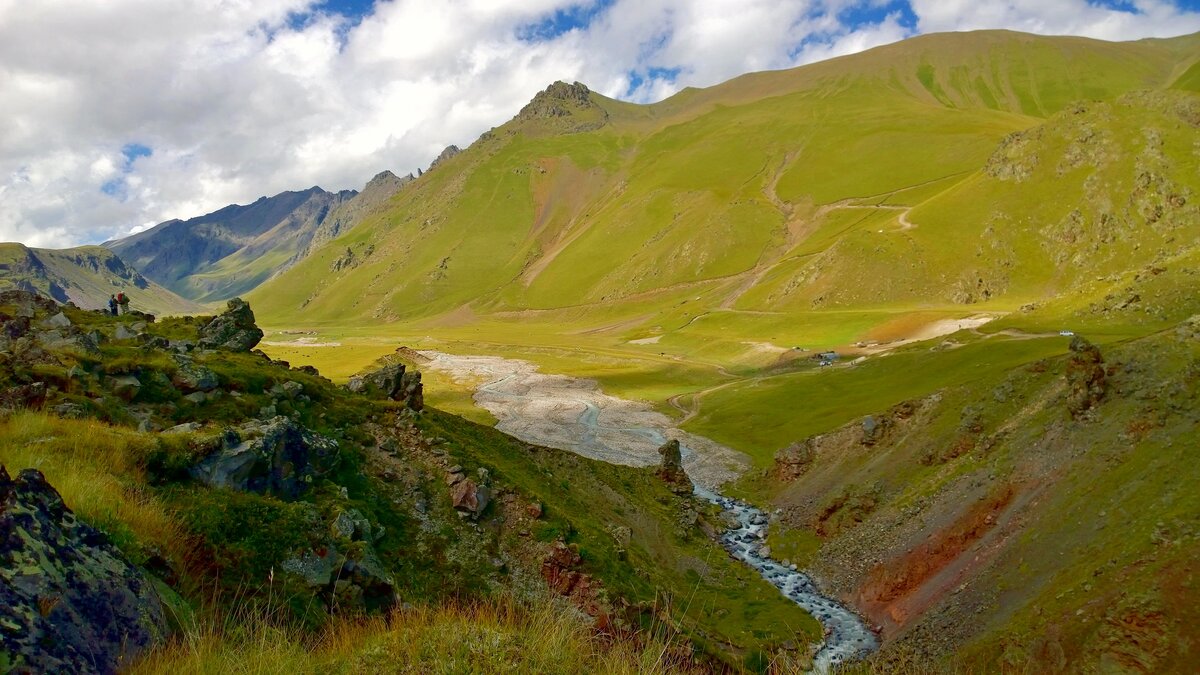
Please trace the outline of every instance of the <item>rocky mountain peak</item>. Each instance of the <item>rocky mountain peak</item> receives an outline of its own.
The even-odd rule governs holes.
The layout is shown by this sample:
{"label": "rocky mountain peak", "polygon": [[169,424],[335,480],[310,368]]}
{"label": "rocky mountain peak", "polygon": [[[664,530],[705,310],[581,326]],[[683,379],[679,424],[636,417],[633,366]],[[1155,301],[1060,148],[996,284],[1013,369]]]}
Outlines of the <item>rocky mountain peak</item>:
{"label": "rocky mountain peak", "polygon": [[461,150],[457,145],[450,145],[443,150],[433,161],[427,170],[431,170],[440,164],[459,154]]}
{"label": "rocky mountain peak", "polygon": [[538,94],[520,111],[518,117],[524,119],[561,117],[571,115],[576,108],[593,106],[589,89],[581,83],[568,84],[562,81],[557,81]]}
{"label": "rocky mountain peak", "polygon": [[608,113],[592,99],[592,93],[584,84],[577,82],[570,84],[561,81],[557,81],[535,96],[516,116],[516,120],[529,121],[538,121],[555,131],[571,133],[587,131],[602,127],[607,121]]}

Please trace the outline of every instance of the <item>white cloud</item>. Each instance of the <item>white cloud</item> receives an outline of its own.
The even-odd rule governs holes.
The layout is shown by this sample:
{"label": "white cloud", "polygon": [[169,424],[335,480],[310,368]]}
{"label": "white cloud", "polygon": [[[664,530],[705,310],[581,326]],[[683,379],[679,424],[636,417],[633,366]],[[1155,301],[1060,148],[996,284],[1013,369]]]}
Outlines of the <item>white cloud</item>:
{"label": "white cloud", "polygon": [[1136,13],[1113,8],[1082,0],[994,0],[986,2],[971,0],[911,0],[911,4],[919,19],[918,26],[921,32],[961,31],[988,28],[1006,28],[1019,31],[1051,35],[1077,35],[1109,40],[1129,40],[1147,37],[1165,37],[1185,34],[1200,30],[1200,12],[1182,10],[1179,6],[1164,0],[1136,0],[1130,4],[1137,9]]}
{"label": "white cloud", "polygon": [[[889,7],[885,0],[617,0],[603,7],[594,0],[394,0],[378,3],[373,14],[352,25],[337,15],[310,12],[314,0],[0,0],[0,239],[61,246],[100,241],[173,217],[185,218],[288,189],[358,187],[383,167],[403,172],[425,165],[447,144],[467,145],[484,130],[504,122],[538,91],[554,80],[580,80],[601,93],[637,101],[656,101],[686,86],[708,86],[748,71],[786,67],[858,51],[900,39],[912,32],[895,12],[874,23],[847,27],[838,18],[848,6]],[[1200,30],[1198,13],[1183,13],[1160,0],[1137,0],[1138,15],[1095,7],[1082,0],[1011,0],[992,4],[954,0],[912,0],[920,32],[991,27],[1125,39]],[[594,12],[590,25],[565,32],[529,31],[559,10]],[[132,143],[152,148],[150,156],[126,157],[121,151]]]}

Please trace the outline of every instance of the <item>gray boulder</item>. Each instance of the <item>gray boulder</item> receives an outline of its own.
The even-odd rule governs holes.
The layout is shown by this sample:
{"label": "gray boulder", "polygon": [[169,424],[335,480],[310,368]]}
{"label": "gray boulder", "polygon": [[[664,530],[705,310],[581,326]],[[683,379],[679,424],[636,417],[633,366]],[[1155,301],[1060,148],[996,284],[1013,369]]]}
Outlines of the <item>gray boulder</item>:
{"label": "gray boulder", "polygon": [[404,403],[411,409],[418,411],[423,410],[423,386],[420,372],[407,372],[404,364],[391,364],[374,371],[354,376],[346,386],[351,392],[371,395],[373,394]]}
{"label": "gray boulder", "polygon": [[115,673],[131,664],[136,658],[168,635],[165,610],[152,583],[95,529],[79,521],[39,471],[26,469],[14,480],[0,466],[0,656],[0,667],[15,672]]}
{"label": "gray boulder", "polygon": [[129,400],[135,397],[140,390],[142,385],[138,378],[130,375],[113,377],[110,383],[111,392],[126,400]]}
{"label": "gray boulder", "polygon": [[256,325],[254,315],[248,303],[237,297],[228,302],[226,311],[213,319],[201,329],[199,347],[203,349],[222,349],[239,352],[249,352],[260,342],[264,334]]}
{"label": "gray boulder", "polygon": [[193,478],[214,487],[226,487],[243,491],[274,495],[287,500],[294,500],[306,492],[313,479],[329,470],[337,462],[338,442],[305,429],[286,417],[277,416],[267,421],[253,421],[226,432],[219,448],[191,469]]}
{"label": "gray boulder", "polygon": [[188,358],[181,356],[175,358],[178,367],[172,378],[172,384],[178,389],[186,393],[197,392],[207,392],[216,389],[219,385],[219,377],[210,369],[196,364]]}
{"label": "gray boulder", "polygon": [[41,322],[41,327],[48,329],[63,329],[72,327],[72,322],[64,313],[60,312],[53,315]]}

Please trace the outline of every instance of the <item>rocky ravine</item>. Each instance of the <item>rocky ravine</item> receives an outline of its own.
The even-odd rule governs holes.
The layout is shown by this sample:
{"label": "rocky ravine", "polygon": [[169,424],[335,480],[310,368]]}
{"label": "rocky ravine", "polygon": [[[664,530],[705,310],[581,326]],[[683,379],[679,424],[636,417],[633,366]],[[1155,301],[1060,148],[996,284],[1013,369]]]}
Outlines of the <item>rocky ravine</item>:
{"label": "rocky ravine", "polygon": [[491,356],[462,356],[424,350],[421,355],[429,359],[424,368],[445,372],[458,380],[482,381],[473,399],[497,418],[497,428],[524,441],[563,449],[611,463],[646,466],[668,461],[658,449],[670,440],[678,441],[683,467],[694,482],[696,495],[724,509],[733,526],[721,536],[721,543],[733,557],[755,569],[786,596],[817,618],[825,626],[826,640],[813,662],[819,672],[864,656],[878,648],[878,639],[855,613],[820,593],[810,577],[791,566],[787,566],[763,554],[768,518],[761,510],[717,493],[718,487],[750,467],[746,456],[710,440],[675,428],[670,419],[643,404],[603,394],[595,381],[538,373],[534,363]]}

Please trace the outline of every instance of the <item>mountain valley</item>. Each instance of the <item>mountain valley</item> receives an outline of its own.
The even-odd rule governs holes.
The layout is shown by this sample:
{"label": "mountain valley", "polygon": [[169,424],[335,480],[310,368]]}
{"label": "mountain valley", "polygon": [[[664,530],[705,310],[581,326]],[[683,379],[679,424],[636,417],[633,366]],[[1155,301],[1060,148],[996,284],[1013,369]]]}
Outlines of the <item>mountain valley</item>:
{"label": "mountain valley", "polygon": [[[0,533],[0,573],[24,561],[42,571],[5,579],[12,616],[0,612],[0,668],[78,668],[83,643],[55,627],[84,612],[86,588],[116,594],[140,641],[95,647],[112,671],[364,672],[412,664],[413,672],[1188,672],[1197,648],[1200,440],[1200,34],[1125,42],[981,31],[931,34],[789,70],[753,73],[644,106],[608,98],[579,83],[556,82],[464,149],[451,146],[417,177],[381,172],[360,192],[290,191],[95,246],[57,251],[2,244],[0,248],[0,478]],[[73,551],[112,567],[71,586]],[[132,295],[137,313],[113,318],[96,311],[118,290]],[[52,634],[43,650],[24,638]]]}

